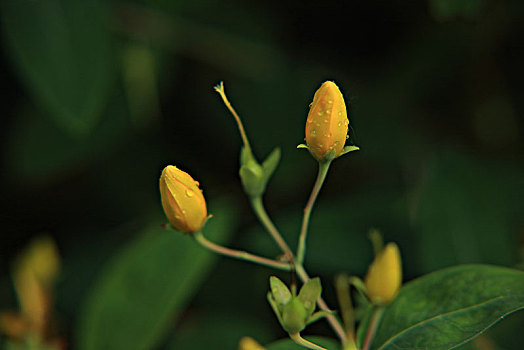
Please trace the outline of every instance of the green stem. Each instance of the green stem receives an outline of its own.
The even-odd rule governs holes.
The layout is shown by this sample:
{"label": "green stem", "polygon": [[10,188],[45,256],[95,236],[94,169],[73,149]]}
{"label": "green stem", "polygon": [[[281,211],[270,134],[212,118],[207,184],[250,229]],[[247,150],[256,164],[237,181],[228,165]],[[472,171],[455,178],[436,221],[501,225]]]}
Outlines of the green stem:
{"label": "green stem", "polygon": [[366,334],[363,345],[362,350],[369,350],[370,347],[375,334],[383,314],[384,308],[382,307],[377,307],[374,311],[368,328]]}
{"label": "green stem", "polygon": [[226,95],[224,86],[222,80],[218,85],[214,87],[215,91],[218,92],[227,108],[233,116],[236,122],[244,144],[244,146],[249,153],[251,153],[251,148],[244,128],[241,120],[237,113],[232,106],[228,99]]}
{"label": "green stem", "polygon": [[350,290],[350,285],[348,282],[348,277],[344,274],[337,276],[335,283],[336,285],[336,292],[340,309],[340,313],[343,321],[345,332],[348,338],[354,339],[354,332],[355,320],[353,307],[351,299]]}
{"label": "green stem", "polygon": [[[325,315],[327,320],[341,341],[344,346],[347,342],[347,338],[348,339],[340,322],[334,315],[330,313],[331,314]],[[295,269],[297,274],[303,283],[306,283],[310,278],[302,265],[295,263]],[[324,311],[331,311],[321,296],[318,298],[317,303],[320,309]]]}
{"label": "green stem", "polygon": [[295,333],[293,334],[289,334],[290,338],[297,344],[304,347],[309,349],[320,350],[327,350],[325,348],[308,341],[305,339],[301,337],[299,333]]}
{"label": "green stem", "polygon": [[251,262],[265,266],[287,271],[291,271],[291,266],[290,264],[258,256],[244,251],[236,250],[224,247],[216,244],[210,241],[203,236],[202,232],[198,232],[192,235],[196,241],[204,247],[212,251],[222,255],[234,258]]}
{"label": "green stem", "polygon": [[250,198],[253,209],[260,221],[288,259],[290,261],[292,261],[294,255],[290,248],[281,235],[278,230],[272,222],[265,209],[263,203],[261,196],[257,196]]}
{"label": "green stem", "polygon": [[327,174],[331,161],[323,161],[319,162],[319,166],[317,178],[306,206],[304,212],[302,224],[300,233],[298,246],[297,253],[297,263],[302,265],[305,257],[306,245],[306,240],[309,222],[311,213],[313,206]]}

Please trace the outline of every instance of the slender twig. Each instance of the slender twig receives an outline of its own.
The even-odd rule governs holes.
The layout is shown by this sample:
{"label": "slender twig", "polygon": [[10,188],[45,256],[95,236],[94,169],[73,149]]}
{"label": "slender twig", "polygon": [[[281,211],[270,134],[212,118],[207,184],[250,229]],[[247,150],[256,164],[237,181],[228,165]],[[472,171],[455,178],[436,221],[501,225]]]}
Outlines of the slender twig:
{"label": "slender twig", "polygon": [[248,152],[251,152],[251,148],[244,128],[240,118],[232,106],[227,97],[225,93],[225,89],[222,80],[218,85],[214,87],[215,91],[219,93],[224,103],[229,110],[233,116],[236,122],[242,138],[244,145]]}
{"label": "slender twig", "polygon": [[[342,344],[346,344],[347,338],[343,328],[339,320],[335,316],[330,313],[326,317],[327,321],[328,321],[335,332],[340,339]],[[302,265],[295,263],[295,269],[299,277],[304,284],[310,279],[307,273]],[[318,298],[317,303],[320,309],[324,311],[331,311],[321,296]]]}
{"label": "slender twig", "polygon": [[308,341],[305,339],[301,337],[299,333],[295,333],[293,334],[289,334],[290,338],[297,344],[307,348],[309,349],[318,350],[327,350],[325,348]]}
{"label": "slender twig", "polygon": [[376,307],[376,308],[373,312],[373,314],[369,325],[366,334],[363,345],[362,350],[369,350],[370,347],[375,334],[381,319],[384,309],[383,307]]}
{"label": "slender twig", "polygon": [[300,234],[297,252],[297,263],[302,265],[305,257],[306,245],[306,240],[309,222],[311,213],[313,206],[327,174],[331,161],[325,161],[323,162],[319,162],[319,166],[317,178],[306,206],[304,212]]}
{"label": "slender twig", "polygon": [[281,270],[290,271],[292,266],[290,264],[258,256],[244,251],[236,250],[224,247],[216,244],[212,242],[205,238],[201,232],[196,232],[198,233],[193,234],[194,239],[200,244],[206,248],[219,254],[230,257],[251,262]]}
{"label": "slender twig", "polygon": [[250,198],[253,209],[260,221],[278,245],[288,260],[292,261],[294,257],[293,253],[277,229],[268,215],[265,209],[261,196],[258,196]]}

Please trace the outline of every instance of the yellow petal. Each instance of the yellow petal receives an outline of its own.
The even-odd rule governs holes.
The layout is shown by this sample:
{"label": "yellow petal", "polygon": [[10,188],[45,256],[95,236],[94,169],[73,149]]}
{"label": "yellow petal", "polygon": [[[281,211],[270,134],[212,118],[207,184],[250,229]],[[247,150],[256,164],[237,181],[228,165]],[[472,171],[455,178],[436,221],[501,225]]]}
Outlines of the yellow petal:
{"label": "yellow petal", "polygon": [[162,203],[164,211],[170,223],[178,230],[187,233],[193,233],[200,230],[207,216],[206,202],[202,193],[198,186],[199,185],[190,175],[174,166],[167,166],[163,171],[160,180],[160,190]]}
{"label": "yellow petal", "polygon": [[306,142],[312,155],[318,160],[321,161],[326,153],[331,150],[335,150],[335,157],[339,156],[345,144],[347,136],[349,122],[347,116],[346,106],[342,95],[338,87],[334,82],[326,81],[321,86],[316,92],[308,114],[305,133],[306,137]]}

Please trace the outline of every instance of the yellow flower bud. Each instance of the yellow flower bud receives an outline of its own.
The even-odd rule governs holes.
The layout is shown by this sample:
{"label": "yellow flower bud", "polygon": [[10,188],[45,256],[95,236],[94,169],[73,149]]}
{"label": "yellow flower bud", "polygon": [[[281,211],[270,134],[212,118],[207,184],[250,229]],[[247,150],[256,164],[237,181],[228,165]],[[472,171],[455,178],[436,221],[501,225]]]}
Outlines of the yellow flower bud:
{"label": "yellow flower bud", "polygon": [[165,213],[171,225],[181,232],[192,233],[199,231],[203,225],[207,215],[206,203],[202,192],[199,188],[199,183],[194,180],[190,175],[174,166],[167,166],[163,171],[160,180],[160,189],[162,205]]}
{"label": "yellow flower bud", "polygon": [[239,350],[264,350],[266,349],[262,346],[252,338],[250,337],[244,337],[240,340],[239,345]]}
{"label": "yellow flower bud", "polygon": [[316,92],[310,107],[307,119],[305,132],[307,145],[311,153],[317,160],[322,161],[326,153],[331,150],[335,150],[334,156],[338,157],[341,153],[344,147],[347,136],[349,122],[347,116],[346,106],[342,95],[338,87],[334,82],[326,81],[321,86]]}
{"label": "yellow flower bud", "polygon": [[369,298],[373,303],[382,305],[390,303],[396,296],[401,286],[402,278],[401,259],[398,247],[395,243],[388,243],[383,250],[378,253],[368,270],[365,280],[365,284]]}

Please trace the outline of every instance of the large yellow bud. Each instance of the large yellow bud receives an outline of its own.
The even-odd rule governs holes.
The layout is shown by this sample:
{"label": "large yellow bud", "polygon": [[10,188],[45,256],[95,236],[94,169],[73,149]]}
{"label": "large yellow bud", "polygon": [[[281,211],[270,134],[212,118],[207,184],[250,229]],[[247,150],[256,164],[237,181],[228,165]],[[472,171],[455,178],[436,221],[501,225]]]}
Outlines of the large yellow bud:
{"label": "large yellow bud", "polygon": [[347,116],[346,106],[342,95],[338,87],[334,82],[326,81],[321,86],[316,92],[313,99],[307,119],[305,132],[307,145],[311,153],[317,160],[322,161],[327,152],[331,150],[335,150],[334,157],[338,157],[341,153],[344,147],[347,136],[349,122]]}
{"label": "large yellow bud", "polygon": [[181,232],[192,233],[199,231],[202,227],[207,215],[206,203],[202,192],[199,188],[199,183],[194,180],[190,175],[174,166],[167,166],[163,171],[160,180],[160,190],[163,209],[171,225]]}
{"label": "large yellow bud", "polygon": [[398,246],[394,243],[388,243],[383,250],[378,253],[369,268],[365,280],[365,284],[369,298],[375,304],[379,304],[384,305],[390,303],[396,296],[401,286],[402,278],[401,258]]}

